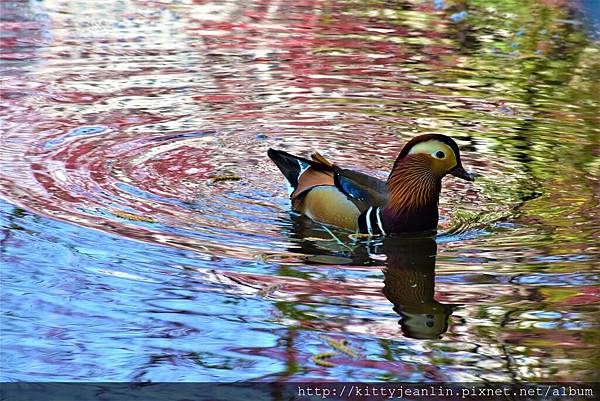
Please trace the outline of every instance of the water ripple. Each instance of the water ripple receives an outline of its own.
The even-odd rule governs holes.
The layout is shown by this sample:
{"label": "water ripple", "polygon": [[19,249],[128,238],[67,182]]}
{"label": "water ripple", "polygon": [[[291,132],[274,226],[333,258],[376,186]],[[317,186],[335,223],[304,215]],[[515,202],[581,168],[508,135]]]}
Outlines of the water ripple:
{"label": "water ripple", "polygon": [[[3,380],[119,380],[191,381],[284,380],[489,381],[588,380],[594,367],[588,356],[597,348],[599,227],[598,84],[600,50],[572,20],[570,6],[537,0],[520,7],[501,1],[473,4],[407,1],[392,5],[384,2],[259,0],[246,2],[1,2],[2,170],[2,274]],[[265,155],[269,146],[305,156],[316,149],[338,164],[385,178],[403,144],[415,135],[435,132],[453,136],[461,147],[463,163],[480,176],[474,184],[446,178],[440,202],[440,233],[436,238],[358,239],[347,232],[325,229],[291,213],[283,178]],[[333,352],[332,366],[315,363],[316,356]]]}

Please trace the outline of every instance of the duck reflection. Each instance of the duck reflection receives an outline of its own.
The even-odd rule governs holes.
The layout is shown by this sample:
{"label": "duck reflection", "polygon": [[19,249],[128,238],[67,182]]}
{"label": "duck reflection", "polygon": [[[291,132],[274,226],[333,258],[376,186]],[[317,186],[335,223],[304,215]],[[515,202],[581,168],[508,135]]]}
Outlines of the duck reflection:
{"label": "duck reflection", "polygon": [[399,323],[405,336],[418,339],[430,339],[439,338],[448,330],[448,321],[455,305],[441,303],[435,300],[435,266],[437,250],[437,244],[434,237],[412,237],[405,237],[385,238],[382,247],[382,251],[387,257],[386,266],[384,270],[384,286],[383,293],[394,306],[393,310],[401,316]]}
{"label": "duck reflection", "polygon": [[[435,298],[435,270],[437,250],[437,244],[434,235],[385,237],[372,240],[357,241],[353,244],[334,239],[335,233],[330,233],[304,218],[298,217],[293,219],[295,227],[290,234],[298,243],[308,262],[338,264],[343,261],[348,264],[361,265],[379,265],[381,261],[371,257],[375,254],[383,254],[387,257],[383,271],[384,275],[384,285],[383,292],[387,299],[394,305],[393,310],[400,315],[399,325],[405,337],[419,339],[437,339],[447,331],[449,319],[456,305],[439,303]],[[339,238],[347,238],[347,234],[340,233]]]}

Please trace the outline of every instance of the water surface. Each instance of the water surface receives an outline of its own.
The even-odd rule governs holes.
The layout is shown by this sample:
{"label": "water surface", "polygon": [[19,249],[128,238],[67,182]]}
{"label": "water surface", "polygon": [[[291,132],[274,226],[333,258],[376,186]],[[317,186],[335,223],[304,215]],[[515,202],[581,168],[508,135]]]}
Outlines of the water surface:
{"label": "water surface", "polygon": [[[132,1],[10,1],[1,3],[2,184],[2,380],[55,381],[365,380],[370,381],[593,381],[599,369],[599,262],[600,48],[569,1],[317,1]],[[309,222],[291,213],[283,178],[265,155],[269,146],[304,155],[316,150],[339,164],[385,178],[402,144],[417,134],[434,132],[450,135],[460,144],[464,165],[482,176],[473,184],[446,178],[440,206],[442,218],[438,237],[365,240]]]}

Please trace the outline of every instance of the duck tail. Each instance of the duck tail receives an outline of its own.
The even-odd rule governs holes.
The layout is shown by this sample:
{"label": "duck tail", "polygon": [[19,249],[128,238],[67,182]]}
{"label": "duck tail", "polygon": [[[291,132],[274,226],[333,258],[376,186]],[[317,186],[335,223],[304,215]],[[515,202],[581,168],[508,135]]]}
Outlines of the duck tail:
{"label": "duck tail", "polygon": [[[287,152],[270,148],[267,153],[270,159],[274,162],[285,177],[294,191],[297,189],[300,177],[308,168],[312,167],[319,171],[330,170],[331,163],[318,154],[322,160],[315,159],[314,154],[312,158],[316,160],[310,160],[287,153]],[[326,163],[322,163],[323,159]]]}

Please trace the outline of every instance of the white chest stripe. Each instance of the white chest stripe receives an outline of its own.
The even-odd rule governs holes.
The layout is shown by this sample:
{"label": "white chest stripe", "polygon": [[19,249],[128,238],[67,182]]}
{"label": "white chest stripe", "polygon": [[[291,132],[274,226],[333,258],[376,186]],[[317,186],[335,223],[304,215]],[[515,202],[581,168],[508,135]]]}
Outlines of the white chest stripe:
{"label": "white chest stripe", "polygon": [[381,208],[378,207],[376,213],[377,220],[377,224],[381,233],[381,234],[385,236],[386,234],[383,228],[383,225],[381,219]]}
{"label": "white chest stripe", "polygon": [[371,225],[370,216],[373,208],[371,205],[367,211],[365,217],[365,219],[367,227],[368,234],[373,234]]}

